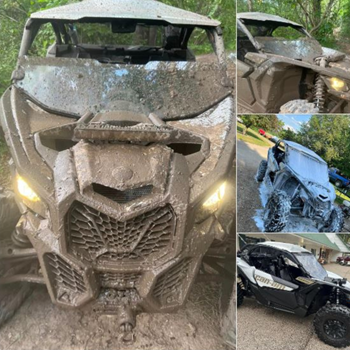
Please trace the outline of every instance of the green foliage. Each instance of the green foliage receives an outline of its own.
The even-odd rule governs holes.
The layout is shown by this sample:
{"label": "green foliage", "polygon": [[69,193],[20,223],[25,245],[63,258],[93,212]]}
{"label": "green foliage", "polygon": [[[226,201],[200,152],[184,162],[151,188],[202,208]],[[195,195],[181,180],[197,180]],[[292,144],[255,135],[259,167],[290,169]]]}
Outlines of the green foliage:
{"label": "green foliage", "polygon": [[[280,16],[301,24],[324,46],[337,49],[341,48],[341,41],[348,38],[350,33],[350,0],[242,0],[237,3],[237,12],[243,12],[250,11],[263,12]],[[250,9],[248,3],[252,4]]]}
{"label": "green foliage", "polygon": [[[68,4],[80,0],[0,0],[0,92],[0,96],[9,85],[12,72],[14,70],[22,37],[23,29],[27,19],[33,13],[38,11]],[[225,40],[227,49],[231,51],[235,50],[235,2],[232,0],[214,0],[209,2],[206,0],[161,0],[162,2],[202,14],[221,21],[223,27]],[[37,55],[41,56],[45,55],[49,46],[54,40],[54,35],[49,25],[46,25],[40,32],[33,45],[31,53]],[[211,47],[203,30],[198,30],[195,34],[192,43],[192,47],[198,53],[206,53],[211,52]]]}
{"label": "green foliage", "polygon": [[310,120],[308,124],[303,124],[300,133],[300,140],[303,145],[311,149],[321,156],[328,164],[330,166],[334,166],[340,169],[344,173],[350,176],[350,164],[349,160],[350,148],[350,116],[334,116],[328,115],[326,116],[313,116]]}
{"label": "green foliage", "polygon": [[281,131],[284,124],[278,119],[276,115],[243,115],[245,116],[241,116],[243,123],[246,127],[248,129],[254,127],[263,129],[265,131],[270,132],[277,133]]}

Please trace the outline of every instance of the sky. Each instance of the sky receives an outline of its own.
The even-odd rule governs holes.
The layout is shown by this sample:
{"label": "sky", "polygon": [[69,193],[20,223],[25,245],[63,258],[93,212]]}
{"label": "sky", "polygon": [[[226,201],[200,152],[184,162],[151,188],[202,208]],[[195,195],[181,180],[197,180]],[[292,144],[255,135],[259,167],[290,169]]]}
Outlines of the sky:
{"label": "sky", "polygon": [[286,125],[292,129],[296,132],[300,131],[300,128],[303,123],[307,123],[310,119],[312,115],[287,115],[281,114],[276,116],[283,121],[285,125]]}

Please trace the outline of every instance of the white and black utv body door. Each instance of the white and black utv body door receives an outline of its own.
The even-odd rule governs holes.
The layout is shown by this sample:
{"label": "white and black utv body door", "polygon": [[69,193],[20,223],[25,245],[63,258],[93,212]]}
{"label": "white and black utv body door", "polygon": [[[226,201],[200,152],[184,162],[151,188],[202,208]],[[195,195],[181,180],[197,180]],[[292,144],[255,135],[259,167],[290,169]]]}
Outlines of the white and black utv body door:
{"label": "white and black utv body door", "polygon": [[[249,289],[259,303],[272,308],[302,316],[309,314],[310,308],[313,304],[315,297],[319,291],[319,287],[317,283],[307,277],[305,273],[301,268],[288,266],[284,263],[286,258],[298,265],[292,254],[270,247],[256,246],[242,259],[246,260],[247,264],[250,268]],[[247,268],[239,267],[238,272],[246,275]]]}

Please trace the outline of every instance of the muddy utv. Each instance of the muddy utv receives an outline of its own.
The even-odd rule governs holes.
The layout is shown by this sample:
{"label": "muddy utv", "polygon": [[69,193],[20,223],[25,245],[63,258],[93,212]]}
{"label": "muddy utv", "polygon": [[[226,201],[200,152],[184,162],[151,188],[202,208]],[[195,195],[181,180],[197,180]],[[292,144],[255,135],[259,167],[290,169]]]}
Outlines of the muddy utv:
{"label": "muddy utv", "polygon": [[237,260],[237,275],[238,279],[237,292],[237,303],[238,307],[242,306],[245,297],[254,297],[261,305],[301,317],[305,317],[314,314],[314,330],[320,340],[329,345],[339,348],[350,346],[350,283],[342,277],[331,272],[325,270],[312,253],[307,250],[296,245],[277,242],[266,242],[255,244],[250,244],[243,247]]}
{"label": "muddy utv", "polygon": [[341,52],[331,49],[322,47],[301,25],[278,16],[267,14],[250,12],[250,13],[237,13],[238,38],[237,45],[237,83],[239,112],[246,113],[307,113],[350,113],[350,57]]}
{"label": "muddy utv", "polygon": [[[232,256],[230,229],[233,215],[228,215],[229,197],[231,191],[229,174],[232,169],[235,143],[234,104],[227,72],[222,31],[218,21],[151,0],[88,0],[33,14],[26,24],[17,67],[13,74],[12,86],[3,94],[0,106],[1,125],[11,154],[11,167],[16,198],[21,215],[16,227],[3,237],[0,246],[0,287],[32,282],[45,284],[53,302],[61,307],[74,308],[90,306],[97,311],[118,316],[118,323],[128,339],[135,324],[136,314],[143,312],[172,312],[184,304],[205,256],[205,264],[213,266],[209,271],[226,271],[226,277],[232,278],[234,265],[227,262]],[[207,39],[213,50],[214,62],[199,62],[190,44],[195,32]],[[43,55],[38,45],[49,31],[55,39]]]}
{"label": "muddy utv", "polygon": [[301,145],[294,142],[279,140],[268,152],[268,159],[260,162],[257,172],[256,180],[263,183],[266,188],[268,195],[267,203],[263,203],[264,207],[264,228],[266,232],[281,232],[286,226],[291,215],[297,215],[311,219],[315,222],[320,232],[341,232],[344,224],[344,219],[342,211],[339,207],[333,204],[336,198],[335,189],[329,181],[327,163],[314,152]]}

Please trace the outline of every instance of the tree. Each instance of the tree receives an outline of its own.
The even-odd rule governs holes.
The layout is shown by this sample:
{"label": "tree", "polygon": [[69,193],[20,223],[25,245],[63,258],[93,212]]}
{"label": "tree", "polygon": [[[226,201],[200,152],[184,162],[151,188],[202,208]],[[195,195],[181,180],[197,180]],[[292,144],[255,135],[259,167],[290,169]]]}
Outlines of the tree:
{"label": "tree", "polygon": [[243,132],[244,135],[248,129],[254,126],[254,127],[258,127],[263,129],[267,131],[278,133],[283,127],[283,122],[279,120],[277,116],[275,115],[244,115],[246,116],[241,116],[242,121],[246,128]]}
{"label": "tree", "polygon": [[318,154],[327,162],[329,166],[334,166],[340,169],[345,175],[350,176],[350,164],[349,160],[350,148],[350,116],[339,116],[326,115],[324,116],[313,116],[308,123],[302,125],[300,133],[300,143],[316,152]]}

